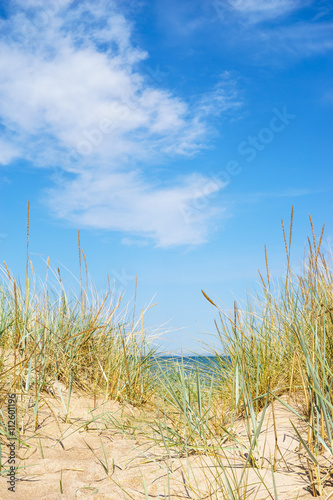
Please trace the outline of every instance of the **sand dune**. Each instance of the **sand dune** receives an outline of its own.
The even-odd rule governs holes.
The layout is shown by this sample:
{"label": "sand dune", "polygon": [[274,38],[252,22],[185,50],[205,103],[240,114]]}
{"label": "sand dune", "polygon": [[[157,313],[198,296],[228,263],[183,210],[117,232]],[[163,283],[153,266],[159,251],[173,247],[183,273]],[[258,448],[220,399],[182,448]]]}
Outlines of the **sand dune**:
{"label": "sand dune", "polygon": [[[126,426],[136,409],[119,403],[98,401],[95,410],[93,399],[75,393],[70,400],[70,409],[66,422],[65,410],[59,397],[45,393],[39,416],[39,428],[35,433],[33,418],[28,402],[19,409],[22,444],[17,452],[18,469],[15,493],[8,491],[5,477],[0,478],[0,499],[14,498],[18,500],[38,499],[42,500],[86,498],[103,499],[185,498],[199,499],[199,490],[203,498],[224,498],[214,481],[218,466],[215,454],[193,454],[188,459],[171,450],[168,456],[164,447],[157,445],[138,429],[132,436],[122,433],[115,421],[121,422]],[[243,483],[246,487],[244,498],[254,499],[275,498],[272,471],[275,456],[275,486],[279,499],[312,498],[309,486],[308,465],[304,454],[299,449],[299,440],[290,422],[291,416],[298,429],[305,428],[280,402],[275,401],[274,410],[276,425],[276,435],[274,428],[272,405],[267,410],[255,453],[259,468],[248,466],[245,470]],[[245,457],[240,446],[232,446],[226,442],[218,453],[232,484],[243,473]],[[235,434],[238,440],[246,445],[247,437],[245,422],[240,420],[235,426]],[[7,467],[6,460],[7,449],[2,446],[2,474]],[[330,492],[330,488],[325,488],[325,499]],[[64,396],[67,391],[62,387]]]}

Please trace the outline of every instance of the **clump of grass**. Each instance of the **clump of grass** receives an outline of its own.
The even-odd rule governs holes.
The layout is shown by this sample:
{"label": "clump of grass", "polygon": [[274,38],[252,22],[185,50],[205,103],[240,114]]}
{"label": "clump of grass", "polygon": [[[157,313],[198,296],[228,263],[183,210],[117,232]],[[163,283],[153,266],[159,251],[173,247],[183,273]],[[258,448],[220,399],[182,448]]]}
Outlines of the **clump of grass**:
{"label": "clump of grass", "polygon": [[[29,398],[29,407],[33,406],[35,429],[39,427],[38,414],[40,405],[46,392],[59,394],[68,418],[71,396],[74,390],[94,397],[95,406],[97,398],[112,399],[127,402],[136,405],[142,405],[150,399],[155,389],[154,377],[150,369],[155,351],[147,339],[147,334],[143,326],[144,310],[138,319],[130,317],[126,307],[121,307],[121,297],[115,298],[110,286],[105,296],[100,298],[92,282],[88,283],[88,274],[85,256],[78,237],[79,249],[80,277],[78,281],[80,292],[78,297],[66,290],[59,268],[53,271],[47,258],[45,279],[41,280],[35,275],[32,263],[29,259],[29,208],[28,204],[27,231],[27,255],[26,280],[24,288],[5,264],[0,267],[0,383],[1,403],[5,401],[6,393],[15,392],[20,399]],[[86,282],[84,287],[81,270],[81,253],[86,267]],[[3,421],[1,425],[5,432],[7,422]]]}
{"label": "clump of grass", "polygon": [[[247,309],[241,312],[235,304],[234,316],[227,316],[219,310],[220,324],[217,328],[221,346],[219,351],[214,353],[221,364],[215,376],[220,383],[218,389],[224,414],[222,421],[232,420],[238,416],[243,416],[249,424],[253,419],[253,414],[257,415],[265,403],[265,395],[272,401],[284,394],[296,397],[303,403],[303,412],[297,413],[288,404],[284,403],[290,410],[307,423],[308,429],[307,439],[295,428],[301,444],[308,456],[313,493],[318,488],[319,494],[323,493],[323,477],[328,478],[328,470],[319,466],[319,458],[321,450],[327,452],[333,461],[333,421],[332,417],[333,353],[332,349],[333,337],[333,274],[321,250],[324,226],[317,241],[311,217],[312,242],[308,237],[308,256],[303,266],[303,273],[299,275],[293,274],[291,266],[291,247],[293,216],[292,210],[289,235],[287,239],[283,221],[282,226],[287,258],[286,277],[275,285],[271,281],[266,247],[265,246],[266,280],[259,271],[262,289],[255,299],[249,297]],[[216,307],[215,303],[207,296],[205,297]],[[248,401],[254,401],[253,409]]]}
{"label": "clump of grass", "polygon": [[[266,278],[259,272],[261,287],[255,298],[249,297],[246,309],[242,311],[236,303],[232,315],[226,315],[204,291],[204,296],[219,312],[220,324],[216,323],[220,344],[219,349],[211,349],[215,359],[215,368],[210,367],[213,383],[206,385],[207,375],[200,377],[199,366],[189,377],[187,369],[180,365],[161,371],[160,380],[162,402],[157,403],[158,410],[149,430],[155,441],[163,444],[169,456],[177,450],[180,456],[215,457],[214,466],[210,465],[205,468],[210,479],[207,484],[214,485],[216,498],[246,498],[247,491],[246,472],[248,466],[257,471],[259,483],[266,488],[268,498],[277,498],[274,477],[279,450],[277,443],[274,455],[268,466],[273,476],[273,489],[267,489],[260,472],[263,462],[259,455],[258,439],[268,406],[278,399],[290,412],[290,418],[296,417],[304,422],[308,433],[294,427],[303,455],[313,495],[322,494],[333,470],[333,402],[332,398],[333,370],[333,275],[326,258],[321,251],[324,227],[317,240],[311,218],[312,240],[308,239],[308,255],[300,275],[293,273],[291,262],[291,248],[293,217],[292,211],[288,238],[282,220],[282,228],[287,260],[285,278],[274,284],[269,271],[268,254],[265,246]],[[230,474],[231,462],[230,447],[241,453],[244,459],[242,474]],[[241,419],[245,424],[247,439],[240,441],[233,428]],[[288,401],[297,399],[302,409],[297,411],[281,395],[287,395]],[[206,493],[196,488],[193,483],[187,484],[201,499]],[[325,453],[325,467],[322,457]],[[275,435],[276,424],[274,416]]]}
{"label": "clump of grass", "polygon": [[[220,325],[216,325],[220,341],[220,349],[213,352],[220,364],[216,379],[221,381],[219,389],[222,399],[233,412],[242,412],[242,407],[239,403],[242,390],[241,373],[246,374],[252,397],[257,398],[267,391],[267,380],[270,381],[271,392],[275,394],[298,391],[304,387],[304,370],[306,366],[303,345],[313,352],[316,345],[325,346],[325,360],[332,366],[333,359],[332,346],[333,331],[332,310],[333,302],[332,273],[327,264],[324,255],[320,253],[323,230],[317,246],[313,231],[313,244],[309,241],[309,257],[301,276],[293,275],[290,260],[290,252],[292,228],[292,216],[291,218],[289,242],[287,243],[283,222],[282,224],[287,256],[287,264],[286,277],[275,285],[271,282],[266,249],[265,250],[267,278],[265,280],[259,270],[262,288],[255,298],[249,297],[246,311],[241,311],[235,303],[234,314],[229,316],[219,309]],[[210,302],[216,307],[215,303],[204,293]],[[257,408],[259,412],[261,404],[258,400]]]}
{"label": "clump of grass", "polygon": [[[0,284],[1,308],[0,325],[1,330],[0,347],[0,360],[3,367],[10,370],[1,377],[2,388],[11,381],[18,392],[29,392],[33,387],[38,393],[54,383],[55,379],[61,382],[70,390],[74,387],[89,393],[93,390],[96,395],[116,399],[125,399],[134,403],[142,403],[148,398],[152,388],[151,377],[147,376],[153,353],[153,349],[148,345],[145,332],[124,315],[124,311],[120,311],[120,299],[115,304],[109,291],[101,301],[96,294],[89,305],[86,295],[84,308],[82,308],[82,297],[78,300],[68,298],[59,272],[58,276],[58,290],[45,287],[43,293],[35,287],[31,288],[28,297],[24,294],[20,285],[10,273],[8,269],[0,268],[1,278]],[[9,363],[13,355],[11,371]]]}

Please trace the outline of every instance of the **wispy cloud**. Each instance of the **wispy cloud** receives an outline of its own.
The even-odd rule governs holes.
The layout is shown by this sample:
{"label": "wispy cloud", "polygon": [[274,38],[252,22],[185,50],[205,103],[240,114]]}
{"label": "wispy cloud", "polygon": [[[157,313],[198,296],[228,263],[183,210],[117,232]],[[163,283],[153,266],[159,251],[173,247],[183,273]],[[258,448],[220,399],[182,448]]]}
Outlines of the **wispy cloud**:
{"label": "wispy cloud", "polygon": [[229,71],[225,71],[221,76],[219,81],[213,89],[202,97],[199,102],[199,109],[201,114],[209,116],[224,117],[231,110],[234,114],[235,109],[242,107],[242,101],[240,97],[240,93],[238,87],[238,79]]}
{"label": "wispy cloud", "polygon": [[210,227],[210,218],[223,212],[213,208],[203,211],[198,211],[189,224],[181,212],[182,206],[201,194],[199,188],[202,184],[204,179],[198,175],[188,175],[171,187],[155,186],[146,182],[138,172],[119,173],[115,172],[98,172],[91,170],[87,170],[72,181],[64,184],[63,188],[55,190],[50,190],[47,194],[51,201],[50,205],[56,214],[78,224],[90,227],[113,230],[125,231],[133,235],[150,238],[155,241],[157,246],[168,246],[184,244],[199,244],[206,241]]}
{"label": "wispy cloud", "polygon": [[3,139],[0,138],[0,165],[6,165],[8,164],[20,154],[18,150],[9,140]]}
{"label": "wispy cloud", "polygon": [[[333,46],[333,23],[331,19],[332,8],[326,8],[324,3],[316,3],[310,0],[214,0],[215,10],[225,28],[230,40],[242,45],[249,49],[250,57],[254,55],[258,63],[262,58],[263,64],[280,64],[285,61],[285,56],[300,58],[312,56],[332,50]],[[300,20],[297,12],[306,9],[306,15]],[[284,57],[272,58],[272,54]],[[233,35],[237,31],[237,36]]]}
{"label": "wispy cloud", "polygon": [[298,22],[288,26],[281,26],[269,31],[261,30],[258,34],[261,39],[267,43],[266,50],[268,49],[272,52],[281,52],[299,57],[311,56],[326,52],[333,49],[333,22]]}
{"label": "wispy cloud", "polygon": [[[7,165],[18,155],[40,167],[59,167],[55,185],[48,193],[47,202],[56,217],[61,217],[81,226],[97,227],[145,235],[158,245],[195,244],[205,241],[214,210],[185,225],[178,207],[196,197],[194,186],[198,181],[195,175],[174,179],[173,185],[166,187],[153,184],[149,178],[149,171],[153,165],[170,157],[192,156],[206,145],[212,111],[204,97],[191,106],[167,89],[154,86],[141,66],[148,57],[147,53],[134,45],[131,40],[131,26],[111,1],[101,0],[95,3],[58,0],[49,6],[39,0],[17,1],[15,9],[0,24],[0,120],[6,132],[0,147],[0,162]],[[223,79],[210,95],[214,96],[220,112],[238,108],[240,104],[233,82]]]}
{"label": "wispy cloud", "polygon": [[228,0],[224,3],[226,8],[231,9],[244,16],[251,22],[262,22],[260,21],[275,19],[290,13],[311,3],[311,0],[306,1],[302,0]]}

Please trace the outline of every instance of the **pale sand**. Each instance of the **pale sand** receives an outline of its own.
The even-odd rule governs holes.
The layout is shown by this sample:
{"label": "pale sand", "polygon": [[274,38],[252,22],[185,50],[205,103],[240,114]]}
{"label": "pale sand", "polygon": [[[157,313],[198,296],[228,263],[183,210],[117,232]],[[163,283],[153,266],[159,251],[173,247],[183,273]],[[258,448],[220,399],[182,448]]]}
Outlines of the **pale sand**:
{"label": "pale sand", "polygon": [[[17,453],[17,464],[20,460],[15,493],[8,491],[5,477],[0,477],[0,499],[26,500],[81,499],[90,497],[95,500],[110,499],[145,499],[143,476],[149,498],[212,498],[216,499],[223,498],[222,493],[216,493],[216,485],[212,475],[221,472],[221,468],[214,466],[214,457],[205,455],[190,455],[189,460],[192,471],[188,480],[186,458],[180,458],[174,451],[168,459],[164,448],[156,446],[138,434],[134,438],[125,437],[111,424],[107,430],[100,419],[89,425],[88,429],[80,428],[72,432],[92,417],[89,411],[93,406],[93,399],[74,394],[71,399],[71,411],[68,424],[64,422],[64,409],[59,398],[45,395],[45,401],[39,415],[40,427],[37,432],[37,436],[33,436],[33,415],[28,411],[24,418],[26,423],[25,434],[20,436],[30,447],[22,446]],[[275,480],[279,499],[313,498],[308,489],[309,479],[304,453],[298,453],[299,441],[290,422],[290,417],[299,430],[303,426],[280,402],[275,402],[274,406],[277,425],[278,445]],[[252,499],[275,498],[270,464],[274,463],[275,437],[271,408],[269,406],[260,435],[258,459],[262,458],[262,466],[260,470],[247,467],[248,488],[244,498]],[[115,402],[102,403],[99,399],[97,409],[92,413],[96,416],[107,412],[126,423],[126,413],[138,411],[129,406],[125,407]],[[231,451],[226,449],[223,461],[228,474],[240,477],[244,462],[239,449]],[[246,441],[244,422],[240,422],[234,427],[239,439]],[[109,477],[96,456],[105,463],[101,439],[103,443],[109,466]],[[2,451],[2,466],[7,469],[6,458],[8,451],[4,445]],[[202,497],[189,487],[196,482],[200,489]],[[258,472],[266,483],[267,489],[258,484]],[[326,486],[324,499],[333,489]],[[63,494],[59,493],[62,473]],[[44,455],[43,459],[39,443],[39,437]],[[96,455],[94,456],[88,445],[92,448]],[[125,493],[118,484],[124,488]]]}

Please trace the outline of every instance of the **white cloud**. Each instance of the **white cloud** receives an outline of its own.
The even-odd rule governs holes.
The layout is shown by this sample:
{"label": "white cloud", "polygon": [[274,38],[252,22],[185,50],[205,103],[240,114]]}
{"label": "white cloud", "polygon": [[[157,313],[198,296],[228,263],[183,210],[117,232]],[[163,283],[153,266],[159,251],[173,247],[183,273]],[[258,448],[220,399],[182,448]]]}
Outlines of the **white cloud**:
{"label": "white cloud", "polygon": [[205,207],[203,211],[201,205],[193,205],[193,201],[200,198],[204,199],[224,186],[210,183],[205,178],[198,175],[191,175],[184,178],[178,183],[177,187],[150,186],[141,179],[139,173],[133,172],[124,173],[110,172],[97,173],[93,171],[86,171],[71,182],[66,182],[61,189],[50,190],[51,207],[57,214],[77,224],[83,224],[87,227],[124,231],[140,236],[145,236],[152,239],[159,246],[167,246],[183,244],[199,244],[205,242],[208,235],[209,225],[209,219],[218,213],[216,209]]}
{"label": "white cloud", "polygon": [[227,5],[238,13],[247,17],[252,22],[258,22],[276,18],[283,16],[303,7],[311,2],[311,0],[306,1],[298,0],[228,0]]}
{"label": "white cloud", "polygon": [[[231,26],[235,29],[235,19],[237,32],[236,44],[246,44],[247,48],[252,45],[251,56],[253,53],[258,63],[258,55],[264,55],[263,64],[285,64],[285,57],[298,58],[309,57],[332,50],[333,46],[333,23],[323,19],[332,9],[324,9],[324,5],[317,5],[311,0],[217,0],[214,4],[217,13],[221,21],[225,25],[227,33]],[[299,20],[292,18],[286,22],[282,18],[304,8],[308,8],[308,20]],[[273,53],[278,55],[282,54],[284,59],[272,57]],[[266,58],[269,53],[269,59]]]}
{"label": "white cloud", "polygon": [[[146,52],[135,47],[131,41],[131,26],[110,1],[102,0],[95,3],[83,1],[78,3],[67,0],[56,0],[47,5],[37,0],[17,0],[15,9],[10,17],[0,23],[0,120],[9,133],[15,133],[16,141],[12,149],[4,148],[0,161],[8,164],[20,148],[23,157],[39,167],[57,166],[65,172],[75,173],[76,179],[68,181],[68,175],[58,176],[56,187],[49,192],[48,202],[55,216],[64,218],[82,226],[100,227],[147,235],[159,245],[200,243],[206,239],[211,213],[207,211],[185,224],[178,207],[196,197],[191,176],[166,189],[152,185],[148,173],[153,164],[174,155],[191,156],[204,147],[207,137],[207,116],[210,112],[202,99],[191,109],[186,102],[165,89],[153,87],[139,65],[149,56]],[[239,107],[239,101],[230,83],[224,92],[222,84],[214,91],[221,110]],[[149,166],[147,173],[143,165]]]}
{"label": "white cloud", "polygon": [[0,138],[0,164],[5,165],[9,164],[12,160],[19,156],[19,151],[9,142]]}
{"label": "white cloud", "polygon": [[239,94],[238,88],[238,81],[232,74],[230,71],[225,71],[221,76],[219,81],[211,92],[207,92],[201,99],[199,105],[201,114],[211,116],[224,117],[228,111],[234,110],[242,106],[242,101]]}

